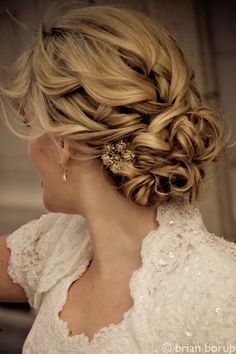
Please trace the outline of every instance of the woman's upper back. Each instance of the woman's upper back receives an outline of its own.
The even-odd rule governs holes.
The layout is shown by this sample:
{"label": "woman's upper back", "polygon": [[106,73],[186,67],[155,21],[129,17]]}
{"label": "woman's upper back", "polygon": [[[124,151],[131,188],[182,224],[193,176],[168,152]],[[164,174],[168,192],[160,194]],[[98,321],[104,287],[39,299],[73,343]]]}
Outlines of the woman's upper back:
{"label": "woman's upper back", "polygon": [[[91,343],[84,334],[67,338],[65,324],[55,319],[55,315],[50,322],[50,309],[56,313],[65,300],[65,289],[84,272],[92,257],[93,250],[87,223],[81,215],[70,215],[50,213],[21,227],[7,238],[8,246],[12,250],[8,269],[10,277],[25,290],[30,304],[38,314],[34,325],[25,343],[25,352],[34,345],[43,351],[49,345],[53,351],[65,344],[70,352],[75,347],[82,353],[89,348],[89,353],[101,352],[99,348],[100,342],[113,341],[110,347],[115,349],[114,353],[135,351],[145,353],[144,349],[137,351],[135,345],[145,348],[154,341],[158,346],[165,342],[198,343],[202,345],[206,342],[213,345],[236,343],[236,280],[234,276],[236,261],[236,245],[209,233],[204,226],[198,207],[177,201],[161,204],[157,211],[158,229],[151,232],[144,238],[141,251],[142,266],[133,273],[128,285],[135,304],[125,315],[121,325],[107,326],[97,333]],[[50,331],[46,326],[51,326],[51,330],[65,335],[56,337],[48,344],[46,337]],[[122,342],[120,330],[124,332]],[[51,308],[57,303],[56,311]]]}

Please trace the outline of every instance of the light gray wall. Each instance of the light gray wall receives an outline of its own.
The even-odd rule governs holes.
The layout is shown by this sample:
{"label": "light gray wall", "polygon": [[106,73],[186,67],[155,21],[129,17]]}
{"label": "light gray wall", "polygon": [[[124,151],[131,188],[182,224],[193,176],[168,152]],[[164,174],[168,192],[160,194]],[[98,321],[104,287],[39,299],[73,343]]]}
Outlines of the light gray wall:
{"label": "light gray wall", "polygon": [[[47,212],[42,203],[41,194],[40,182],[38,174],[33,167],[27,156],[27,143],[16,137],[0,122],[0,223],[0,233],[7,233],[13,231],[21,225],[45,212]],[[0,63],[1,67],[6,68],[11,65],[32,38],[32,34],[28,31],[22,29],[7,15],[2,5],[0,9],[0,34],[1,47]],[[5,2],[5,6],[7,7],[14,17],[30,26],[35,26],[37,23],[37,12],[36,1],[25,1],[21,2],[16,0]],[[4,77],[5,71],[1,69],[1,73]]]}
{"label": "light gray wall", "polygon": [[[236,9],[236,1],[227,1],[227,6],[223,1],[209,1],[209,5],[211,36],[211,41],[215,67],[216,77],[216,84],[219,94],[219,105],[224,116],[230,124],[234,140],[236,140],[236,92],[235,88],[236,78],[236,23],[235,19]],[[230,192],[230,205],[232,209],[233,221],[233,234],[236,240],[236,152],[234,147],[227,155],[227,167],[229,179],[229,183],[228,187]],[[226,188],[226,179],[223,183],[222,189]]]}

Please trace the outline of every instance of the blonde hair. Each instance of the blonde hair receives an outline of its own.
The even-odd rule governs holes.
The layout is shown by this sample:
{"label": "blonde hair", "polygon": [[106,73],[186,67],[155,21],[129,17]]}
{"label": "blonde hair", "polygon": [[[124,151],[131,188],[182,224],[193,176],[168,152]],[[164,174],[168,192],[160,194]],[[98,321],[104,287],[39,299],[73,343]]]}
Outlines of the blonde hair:
{"label": "blonde hair", "polygon": [[[205,176],[205,168],[211,161],[217,161],[227,146],[228,141],[223,134],[223,122],[221,116],[214,109],[202,106],[199,94],[194,84],[194,76],[181,50],[172,36],[162,27],[140,12],[114,5],[89,5],[89,6],[73,8],[41,25],[33,43],[18,59],[15,66],[14,77],[9,86],[1,89],[2,94],[8,97],[21,115],[26,106],[32,107],[36,120],[40,123],[29,136],[23,135],[28,139],[34,139],[45,133],[53,137],[64,137],[71,145],[75,152],[80,145],[80,154],[74,154],[75,159],[101,158],[103,146],[106,142],[114,142],[124,138],[129,141],[136,156],[135,163],[124,162],[121,171],[114,173],[107,171],[115,182],[117,189],[130,201],[141,206],[153,206],[171,198],[187,195],[191,203],[198,199],[201,183]],[[9,124],[10,128],[19,136],[23,136]]]}

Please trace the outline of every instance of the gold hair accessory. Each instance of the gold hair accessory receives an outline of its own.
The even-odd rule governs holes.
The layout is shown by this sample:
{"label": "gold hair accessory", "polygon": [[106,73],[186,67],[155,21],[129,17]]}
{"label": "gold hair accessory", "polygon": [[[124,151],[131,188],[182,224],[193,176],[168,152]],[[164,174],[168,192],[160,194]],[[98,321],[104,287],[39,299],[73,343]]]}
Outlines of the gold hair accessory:
{"label": "gold hair accessory", "polygon": [[59,165],[63,170],[62,180],[63,182],[67,182],[68,181],[67,176],[67,174],[66,174],[68,170],[69,169],[67,169],[63,167],[61,162],[60,161]]}
{"label": "gold hair accessory", "polygon": [[131,161],[135,158],[135,154],[131,150],[127,149],[127,143],[122,139],[116,143],[108,142],[110,143],[105,143],[103,149],[103,153],[101,157],[103,161],[103,164],[107,167],[109,167],[112,172],[116,172],[120,170],[121,170],[121,168],[122,162]]}

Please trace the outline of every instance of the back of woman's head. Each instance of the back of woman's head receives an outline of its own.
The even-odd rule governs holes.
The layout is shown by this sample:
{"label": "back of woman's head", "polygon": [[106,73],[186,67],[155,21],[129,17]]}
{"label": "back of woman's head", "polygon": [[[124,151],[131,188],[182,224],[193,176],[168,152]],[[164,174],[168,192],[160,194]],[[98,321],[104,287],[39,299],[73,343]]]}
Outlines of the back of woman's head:
{"label": "back of woman's head", "polygon": [[[144,14],[117,6],[116,5],[73,7],[60,16],[50,17],[50,21],[41,25],[32,45],[17,61],[14,73],[14,79],[8,88],[2,89],[2,93],[11,98],[13,103],[22,111],[29,107],[40,124],[34,133],[38,135],[46,133],[54,137],[64,137],[72,146],[75,159],[90,158],[101,158],[105,142],[116,142],[124,138],[135,155],[135,161],[123,161],[120,171],[106,169],[101,160],[101,166],[114,180],[118,190],[128,199],[138,205],[147,206],[156,205],[173,197],[188,195],[191,202],[197,200],[202,181],[205,177],[206,167],[211,161],[217,161],[228,145],[223,133],[223,123],[219,114],[212,109],[202,106],[199,95],[193,81],[193,74],[175,40],[161,27]],[[78,145],[81,149],[76,153]]]}

